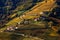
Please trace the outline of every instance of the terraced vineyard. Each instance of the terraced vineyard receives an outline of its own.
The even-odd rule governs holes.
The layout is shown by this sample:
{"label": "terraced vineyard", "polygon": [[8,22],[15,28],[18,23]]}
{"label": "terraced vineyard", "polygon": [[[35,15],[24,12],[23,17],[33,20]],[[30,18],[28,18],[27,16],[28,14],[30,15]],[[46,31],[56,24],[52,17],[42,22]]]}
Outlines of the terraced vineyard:
{"label": "terraced vineyard", "polygon": [[[53,13],[55,17],[56,13],[60,14],[58,13],[59,11],[56,11],[56,8],[58,8],[58,10],[60,9],[56,6],[59,6],[56,4],[56,0],[26,0],[28,1],[24,0],[18,0],[19,2],[18,3],[16,2],[18,4],[14,4],[16,5],[16,8],[11,10],[9,9],[13,6],[11,5],[5,6],[7,7],[6,11],[11,11],[11,14],[8,13],[10,12],[5,12],[10,15],[5,16],[7,15],[2,16],[3,20],[4,23],[5,21],[4,25],[2,22],[1,26],[2,25],[0,29],[0,40],[59,40],[60,36],[59,37],[60,33],[60,29],[59,31],[60,27],[60,19],[58,20],[59,19],[53,20],[52,21],[49,17],[51,16],[49,15]],[[10,1],[12,4],[11,0],[7,2],[9,3],[7,4],[10,4]],[[59,24],[58,25],[53,22],[58,22]],[[13,3],[15,3],[14,1]],[[5,19],[7,20],[4,20]],[[54,24],[56,25],[53,25]]]}

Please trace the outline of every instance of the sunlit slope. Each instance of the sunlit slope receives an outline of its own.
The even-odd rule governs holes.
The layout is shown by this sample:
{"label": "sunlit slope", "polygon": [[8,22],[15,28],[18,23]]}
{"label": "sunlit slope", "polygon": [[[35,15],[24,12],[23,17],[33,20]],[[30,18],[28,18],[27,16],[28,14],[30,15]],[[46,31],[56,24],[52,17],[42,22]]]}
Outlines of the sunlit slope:
{"label": "sunlit slope", "polygon": [[[46,1],[48,2],[44,1],[36,4],[38,5],[34,6],[31,10],[30,8],[30,11],[27,11],[23,14],[26,14],[24,17],[22,15],[19,17],[17,17],[12,20],[6,24],[7,26],[8,27],[12,25],[16,25],[17,23],[22,21],[23,19],[24,18],[25,19],[30,19],[38,17],[36,16],[32,16],[29,14],[38,14],[39,16],[40,12],[45,11],[51,11],[51,9],[53,9],[56,5],[55,6],[55,1],[51,0]],[[2,31],[6,29],[7,28],[4,28],[0,29],[1,31],[2,29]],[[23,18],[22,18],[20,17],[23,17]]]}
{"label": "sunlit slope", "polygon": [[[30,10],[32,11],[27,11],[23,14],[27,14],[23,17],[24,16],[19,16],[22,17],[25,19],[28,19],[36,17],[34,16],[29,15],[31,14],[38,14],[39,16],[40,12],[45,11],[50,11],[54,6],[55,8],[55,1],[51,0],[46,1],[48,2],[44,1],[39,3]],[[12,24],[11,21],[13,21],[14,25],[16,23],[15,20],[16,19],[17,21],[21,21],[19,20],[15,18],[14,21],[12,19],[8,24],[7,22],[7,25],[11,25]]]}

